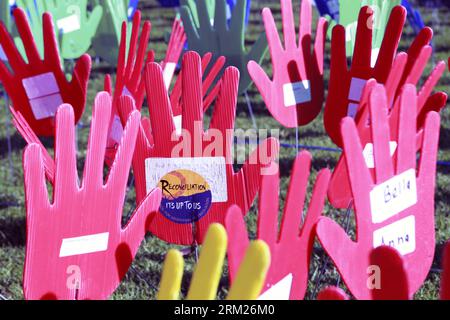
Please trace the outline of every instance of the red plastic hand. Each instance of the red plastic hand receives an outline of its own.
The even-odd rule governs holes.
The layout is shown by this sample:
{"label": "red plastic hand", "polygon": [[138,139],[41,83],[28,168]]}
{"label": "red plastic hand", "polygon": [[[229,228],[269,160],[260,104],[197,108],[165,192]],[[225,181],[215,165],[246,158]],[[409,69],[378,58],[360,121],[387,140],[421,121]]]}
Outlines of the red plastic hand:
{"label": "red plastic hand", "polygon": [[[271,254],[271,263],[263,289],[261,298],[266,298],[270,300],[289,299],[303,299],[307,288],[310,260],[312,252],[315,234],[314,228],[319,217],[322,214],[330,175],[327,168],[318,173],[307,216],[302,225],[302,218],[306,197],[311,164],[311,155],[307,152],[302,152],[296,157],[283,215],[280,234],[278,230],[279,177],[275,175],[267,175],[262,177],[259,206],[257,238],[263,240],[269,245]],[[228,210],[225,223],[229,237],[228,255],[230,279],[232,283],[249,244],[249,240],[242,212],[238,207],[234,206]]]}
{"label": "red plastic hand", "polygon": [[[149,135],[142,125],[139,133],[133,163],[133,170],[135,177],[136,199],[139,204],[146,195],[146,175],[145,160],[149,158],[185,158],[224,157],[226,164],[227,202],[214,202],[207,214],[195,223],[195,238],[193,235],[192,224],[180,224],[168,219],[161,214],[156,215],[150,228],[152,233],[165,241],[178,244],[189,245],[195,240],[201,243],[209,225],[214,222],[224,223],[226,211],[230,206],[236,204],[247,214],[259,188],[260,177],[264,170],[278,154],[278,141],[272,138],[265,140],[246,162],[238,173],[234,172],[232,164],[231,152],[239,78],[238,69],[231,67],[226,69],[221,81],[219,94],[216,100],[209,131],[203,132],[203,102],[201,61],[199,55],[194,52],[189,52],[183,56],[182,70],[183,74],[182,81],[182,124],[183,132],[182,136],[176,135],[173,117],[172,108],[164,82],[161,67],[155,63],[147,65],[145,76],[147,92],[149,99],[150,122],[153,134],[153,144],[148,140]],[[126,117],[134,108],[132,99],[122,96],[120,108],[121,115]]]}
{"label": "red plastic hand", "polygon": [[80,119],[85,107],[87,87],[91,66],[91,60],[88,55],[84,55],[77,61],[71,81],[68,82],[60,64],[60,60],[51,15],[46,12],[43,16],[43,28],[45,52],[42,60],[39,54],[33,36],[24,11],[17,8],[14,12],[17,28],[21,38],[27,55],[28,63],[26,63],[15,46],[13,39],[3,24],[0,25],[0,44],[3,48],[11,67],[11,71],[0,61],[0,80],[11,98],[15,110],[20,111],[37,135],[54,136],[54,116],[59,105],[63,103],[71,104],[74,110],[76,123]]}
{"label": "red plastic hand", "polygon": [[372,78],[376,79],[378,83],[385,83],[389,74],[400,39],[406,17],[406,10],[400,6],[395,7],[392,11],[388,22],[385,34],[375,66],[371,68],[372,44],[372,31],[369,22],[372,18],[374,12],[366,6],[361,9],[359,15],[354,53],[350,69],[347,68],[346,45],[346,33],[345,28],[341,25],[337,25],[333,28],[331,48],[330,77],[328,92],[324,115],[324,125],[328,134],[335,144],[342,148],[342,142],[340,132],[340,124],[341,120],[348,115],[356,115],[358,105],[360,101],[362,90],[366,81]]}
{"label": "red plastic hand", "polygon": [[55,150],[56,167],[53,200],[49,200],[45,182],[44,167],[41,150],[38,145],[32,144],[26,148],[24,155],[24,167],[27,215],[27,241],[24,274],[24,291],[26,299],[104,299],[111,295],[127,271],[138,249],[153,215],[159,206],[162,193],[158,188],[149,194],[131,217],[126,226],[122,229],[122,213],[128,176],[139,125],[140,116],[138,112],[133,112],[128,121],[114,162],[106,182],[103,181],[103,164],[109,124],[103,119],[109,119],[111,111],[111,97],[106,93],[100,93],[96,98],[93,109],[92,126],[83,178],[80,183],[77,174],[74,121],[73,111],[70,105],[61,105],[56,116],[56,137]]}
{"label": "red plastic hand", "polygon": [[[368,279],[366,285],[373,287],[371,299],[374,300],[408,300],[409,296],[407,281],[402,258],[396,249],[388,246],[381,246],[372,250],[370,254],[370,269],[368,269]],[[349,300],[349,298],[342,289],[335,287],[328,287],[320,292],[318,296],[318,300]]]}
{"label": "red plastic hand", "polygon": [[324,289],[320,292],[319,293],[317,297],[317,300],[349,300],[349,298],[345,292],[341,289],[333,286],[331,286]]}
{"label": "red plastic hand", "polygon": [[123,131],[123,129],[117,107],[119,100],[122,95],[129,95],[135,100],[139,110],[144,102],[145,86],[143,76],[142,77],[144,62],[146,56],[151,30],[151,25],[150,21],[145,21],[139,38],[139,31],[141,23],[141,13],[138,9],[133,17],[132,31],[127,54],[127,22],[122,22],[121,38],[119,51],[115,89],[113,96],[113,109],[110,121],[110,132],[107,145],[107,149],[105,161],[109,165],[113,162],[119,141],[120,142]]}
{"label": "red plastic hand", "polygon": [[[416,116],[417,122],[417,151],[420,151],[421,145],[421,137],[426,115],[431,111],[440,112],[442,108],[446,106],[447,96],[444,92],[440,92],[430,95],[446,68],[445,62],[441,61],[437,65],[417,95],[418,107]],[[397,55],[385,86],[387,93],[387,101],[393,101],[388,117],[390,125],[391,151],[392,155],[395,151],[399,133],[397,124],[398,122],[400,95],[402,91],[397,89],[400,85],[405,66],[409,60],[406,53],[401,53]],[[340,208],[347,208],[351,200],[351,194],[346,164],[345,159],[345,155],[342,155],[333,173],[328,193],[329,202],[335,207]],[[376,85],[376,80],[370,79],[366,85],[360,105],[360,110],[356,119],[358,132],[361,142],[364,147],[366,161],[374,176],[373,163],[373,158],[371,154],[372,139],[369,125],[367,125],[370,118],[368,106],[368,98],[371,92]],[[410,68],[409,72],[409,77],[403,80],[408,83],[416,86],[431,54],[431,46],[424,46],[421,51],[414,64]]]}
{"label": "red plastic hand", "polygon": [[[416,132],[417,96],[414,86],[406,85],[400,98],[398,123],[390,124],[388,120],[388,106],[386,93],[382,85],[376,85],[370,96],[369,105],[375,169],[375,178],[373,178],[364,158],[362,145],[353,119],[346,117],[342,124],[342,134],[344,141],[344,147],[356,217],[356,242],[352,241],[342,228],[331,219],[322,217],[317,224],[317,235],[323,247],[333,260],[347,286],[354,296],[359,299],[370,299],[372,290],[367,287],[367,271],[370,264],[370,253],[373,248],[385,244],[395,247],[403,254],[408,281],[409,297],[421,286],[427,275],[433,259],[435,238],[434,219],[434,199],[435,175],[439,133],[439,115],[431,111],[426,118],[423,131],[421,155],[416,174]],[[397,152],[393,159],[390,155],[390,128],[393,124],[397,126],[399,134]]]}
{"label": "red plastic hand", "polygon": [[[202,70],[204,77],[202,87],[202,91],[204,95],[203,110],[205,112],[216,98],[220,89],[220,81],[219,77],[225,64],[226,60],[224,56],[220,56],[215,62],[214,65],[210,66],[213,57],[212,53],[206,53],[202,58]],[[170,99],[172,107],[173,116],[177,117],[182,115],[182,80],[183,74],[182,69],[178,76],[173,89],[170,96]],[[211,90],[211,86],[216,83],[212,89]]]}
{"label": "red plastic hand", "polygon": [[270,9],[264,7],[263,14],[264,23],[272,60],[273,70],[273,81],[271,81],[261,66],[255,61],[248,62],[248,71],[264,100],[272,116],[283,125],[290,128],[308,124],[317,117],[321,110],[324,98],[323,69],[324,50],[326,37],[327,23],[326,18],[319,18],[317,25],[317,32],[313,52],[311,52],[311,40],[312,6],[310,0],[302,0],[300,18],[299,39],[297,44],[292,5],[292,0],[281,0],[281,4],[284,38],[284,49],[279,37],[277,28]]}

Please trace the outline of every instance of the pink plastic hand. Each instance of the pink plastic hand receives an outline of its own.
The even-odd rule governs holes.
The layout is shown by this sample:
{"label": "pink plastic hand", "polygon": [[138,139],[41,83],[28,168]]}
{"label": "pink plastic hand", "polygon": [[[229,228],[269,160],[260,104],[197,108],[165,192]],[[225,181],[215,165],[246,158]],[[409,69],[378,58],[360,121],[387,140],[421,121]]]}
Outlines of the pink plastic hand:
{"label": "pink plastic hand", "polygon": [[429,113],[425,122],[421,155],[416,174],[416,134],[417,94],[413,85],[405,85],[399,104],[399,120],[396,124],[399,134],[396,155],[392,159],[390,155],[390,126],[394,125],[388,121],[388,104],[385,90],[382,85],[376,85],[370,96],[369,103],[375,172],[375,178],[372,177],[363,155],[363,149],[353,118],[344,118],[342,125],[342,132],[345,154],[354,204],[356,220],[356,242],[352,241],[342,228],[331,219],[322,217],[317,224],[317,234],[320,242],[333,261],[342,276],[345,283],[354,296],[359,299],[370,299],[372,291],[367,285],[367,271],[370,264],[370,253],[373,248],[385,244],[395,247],[403,255],[408,279],[408,292],[410,297],[421,286],[427,275],[433,259],[435,238],[434,221],[434,199],[435,175],[439,133],[439,115],[433,111]]}
{"label": "pink plastic hand", "polygon": [[[259,206],[257,238],[263,240],[269,245],[271,254],[271,263],[263,289],[261,298],[266,298],[270,300],[289,299],[303,299],[307,288],[310,260],[312,252],[315,234],[315,225],[323,210],[330,174],[327,168],[318,173],[306,219],[302,222],[311,164],[311,155],[307,152],[302,152],[296,157],[283,215],[280,232],[278,232],[279,198],[279,177],[275,175],[267,175],[262,177],[261,188],[259,199]],[[238,207],[234,206],[228,210],[225,223],[229,237],[228,256],[230,276],[230,282],[232,283],[249,244],[249,240],[242,212]],[[275,285],[285,289],[274,289]]]}
{"label": "pink plastic hand", "polygon": [[75,144],[74,116],[71,105],[61,105],[56,116],[56,138],[55,151],[56,166],[53,199],[49,201],[44,174],[44,165],[41,149],[38,145],[32,144],[26,148],[24,155],[24,167],[27,215],[27,241],[24,274],[24,293],[26,299],[104,299],[111,295],[129,268],[161,199],[161,191],[157,189],[151,192],[142,202],[122,229],[122,213],[128,176],[139,126],[140,114],[134,111],[129,118],[113,164],[106,182],[103,181],[103,164],[108,132],[108,123],[103,119],[109,119],[111,112],[111,97],[106,93],[100,93],[96,98],[93,109],[92,126],[83,178],[80,183],[78,177]]}
{"label": "pink plastic hand", "polygon": [[[145,76],[147,92],[149,99],[150,122],[152,130],[153,144],[149,141],[144,125],[139,132],[133,162],[133,171],[135,176],[136,196],[137,204],[146,196],[146,173],[145,160],[151,158],[163,158],[165,162],[173,159],[189,157],[192,162],[197,158],[212,157],[216,159],[225,158],[225,171],[227,188],[226,201],[222,202],[213,202],[207,214],[195,223],[195,235],[193,235],[192,224],[185,224],[177,223],[160,214],[156,215],[150,228],[152,233],[165,241],[178,244],[188,245],[192,244],[194,240],[201,243],[209,225],[214,222],[224,223],[226,211],[231,205],[237,204],[245,214],[249,209],[259,189],[259,180],[265,169],[278,154],[278,140],[271,138],[263,141],[246,162],[240,171],[235,173],[232,166],[231,152],[239,78],[238,70],[233,67],[227,68],[222,78],[209,130],[203,132],[203,108],[202,73],[200,57],[196,52],[189,52],[183,56],[182,99],[182,135],[176,135],[172,109],[164,82],[161,67],[155,63],[147,65]],[[120,108],[121,115],[126,117],[134,108],[132,100],[127,97],[122,97]]]}
{"label": "pink plastic hand", "polygon": [[284,49],[279,36],[270,8],[264,8],[263,13],[264,23],[272,60],[273,72],[273,81],[271,81],[261,66],[255,61],[248,62],[248,70],[250,75],[262,96],[272,116],[283,125],[290,128],[308,124],[317,117],[321,110],[324,98],[323,70],[324,50],[326,37],[327,23],[326,18],[319,18],[313,52],[311,52],[311,41],[312,7],[310,0],[302,0],[300,17],[299,38],[297,44],[293,12],[291,0],[281,0],[281,4],[284,38]]}
{"label": "pink plastic hand", "polygon": [[11,70],[2,62],[0,62],[0,80],[11,98],[14,109],[20,112],[38,136],[54,136],[54,116],[59,105],[63,103],[68,103],[72,105],[75,115],[74,122],[78,122],[84,111],[86,100],[87,87],[91,66],[91,60],[89,55],[84,55],[77,61],[71,81],[68,82],[62,69],[51,15],[46,12],[43,16],[43,31],[45,48],[44,57],[40,56],[24,11],[17,8],[14,12],[17,28],[23,43],[27,57],[28,64],[22,57],[15,45],[13,39],[4,24],[0,24],[0,43],[8,59]]}

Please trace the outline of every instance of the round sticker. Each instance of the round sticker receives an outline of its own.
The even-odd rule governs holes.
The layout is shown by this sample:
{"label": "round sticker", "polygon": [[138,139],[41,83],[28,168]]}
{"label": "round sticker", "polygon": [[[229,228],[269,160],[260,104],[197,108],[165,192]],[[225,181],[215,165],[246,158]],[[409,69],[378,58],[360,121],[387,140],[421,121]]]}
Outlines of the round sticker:
{"label": "round sticker", "polygon": [[207,182],[203,177],[192,171],[188,170],[176,170],[167,174],[160,179],[158,186],[162,191],[162,199],[160,207],[160,211],[165,217],[174,222],[182,224],[186,224],[195,222],[201,219],[208,212],[212,202],[212,194],[209,186]]}

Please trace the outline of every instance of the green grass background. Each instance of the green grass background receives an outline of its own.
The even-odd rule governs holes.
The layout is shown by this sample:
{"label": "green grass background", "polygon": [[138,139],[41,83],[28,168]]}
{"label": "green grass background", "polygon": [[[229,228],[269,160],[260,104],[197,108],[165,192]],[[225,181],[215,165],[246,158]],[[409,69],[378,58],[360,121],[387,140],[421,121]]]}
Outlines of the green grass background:
{"label": "green grass background", "polygon": [[[25,211],[22,164],[22,154],[25,143],[13,127],[8,124],[10,117],[3,98],[0,101],[0,205],[0,245],[0,294],[9,299],[23,299],[22,282],[23,265],[25,253]],[[154,299],[158,288],[163,260],[168,249],[174,247],[148,234],[124,280],[113,295],[111,299]],[[434,264],[426,282],[416,295],[415,299],[437,299],[439,290],[440,264],[442,247],[445,241],[450,238],[449,199],[450,167],[438,166],[436,194],[436,251]],[[450,8],[438,0],[434,7],[420,6],[420,11],[427,25],[434,29],[433,45],[434,49],[433,62],[428,65],[425,74],[429,73],[435,63],[440,60],[446,60],[450,53]],[[139,5],[144,17],[152,21],[152,27],[150,48],[156,51],[157,60],[162,60],[166,49],[164,36],[169,31],[175,14],[173,9],[160,8],[156,0],[141,0]],[[321,288],[328,285],[334,285],[339,281],[337,272],[316,241],[311,266],[307,299],[315,298],[314,293],[317,286]],[[269,114],[256,88],[252,84],[249,93],[257,118],[258,128],[280,128],[280,139],[286,142],[295,143],[295,129],[283,129]],[[281,18],[279,0],[253,0],[246,44],[251,45],[263,30],[263,26],[260,13],[263,7],[270,6],[281,31]],[[324,132],[322,114],[312,124],[300,128],[300,144],[305,145],[335,147]],[[89,87],[87,107],[82,122],[89,125],[91,116],[91,106],[96,93],[102,90],[104,74],[108,72],[114,73],[112,67],[97,61],[94,65]],[[282,148],[280,156],[281,179],[280,206],[283,207],[292,163],[297,150]],[[318,171],[326,167],[333,169],[340,154],[324,151],[310,151],[313,156],[313,168],[311,173],[309,191]],[[442,121],[439,156],[439,160],[450,161],[450,112],[447,107],[441,114]],[[252,127],[244,99],[240,98],[237,110],[236,128],[248,129]],[[89,127],[79,129],[79,169],[83,166]],[[185,272],[182,288],[183,296],[187,291],[195,260],[192,256],[185,258]],[[405,51],[415,36],[407,21],[399,49]],[[255,236],[257,210],[256,201],[246,218],[251,236]],[[333,209],[327,202],[324,214],[343,224],[345,211]],[[218,295],[222,299],[226,294],[228,286],[227,270],[225,265]],[[134,191],[131,187],[124,210],[124,218],[134,207]],[[450,76],[447,70],[438,85],[437,90],[448,91]],[[10,163],[6,136],[8,130],[12,137],[12,176],[10,172]],[[330,46],[327,42],[325,68],[325,81],[328,82]],[[296,23],[298,23],[299,0],[294,0]],[[270,69],[270,55],[266,56],[265,67]],[[45,143],[52,153],[52,142],[46,139]],[[350,233],[354,231],[353,215],[351,215]],[[318,15],[314,11],[315,21]],[[324,270],[323,277],[318,276]]]}

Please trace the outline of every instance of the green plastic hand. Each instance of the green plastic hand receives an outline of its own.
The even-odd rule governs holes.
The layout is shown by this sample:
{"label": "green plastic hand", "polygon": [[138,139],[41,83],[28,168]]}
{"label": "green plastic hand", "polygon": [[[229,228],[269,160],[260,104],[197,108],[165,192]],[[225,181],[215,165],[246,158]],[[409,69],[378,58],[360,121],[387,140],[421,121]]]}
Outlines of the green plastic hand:
{"label": "green plastic hand", "polygon": [[208,12],[207,0],[198,0],[195,5],[197,10],[199,23],[197,28],[192,12],[187,5],[181,7],[181,15],[188,40],[189,49],[197,52],[201,55],[211,52],[216,60],[219,56],[225,56],[226,60],[226,66],[234,66],[238,68],[240,72],[239,94],[246,91],[252,81],[247,69],[247,64],[251,60],[261,63],[268,48],[266,35],[262,33],[254,44],[250,51],[247,52],[245,45],[245,19],[247,0],[238,0],[231,15],[231,22],[228,27],[227,18],[227,6],[225,0],[217,0],[215,5],[213,26],[211,22],[212,17]]}
{"label": "green plastic hand", "polygon": [[87,5],[88,0],[36,0],[38,11],[43,11],[51,13],[55,22],[55,26],[58,30],[62,40],[61,45],[61,51],[63,59],[75,59],[87,52],[91,45],[92,39],[95,35],[103,14],[103,8],[99,5],[95,6],[90,14],[87,9]]}
{"label": "green plastic hand", "polygon": [[[93,40],[93,48],[96,54],[112,65],[116,65],[118,58],[121,34],[122,23],[128,20],[128,14],[129,0],[106,0],[101,2],[103,6],[104,10],[103,18],[102,18],[98,29],[94,39]],[[129,24],[127,28],[127,44],[129,43],[130,37],[131,24]],[[100,5],[100,1],[97,0],[93,1],[96,5]]]}
{"label": "green plastic hand", "polygon": [[[2,21],[4,23],[10,33],[11,31],[10,14],[10,10],[8,1],[1,1],[0,4],[0,21]],[[1,46],[0,47],[0,60],[6,60],[6,57]]]}
{"label": "green plastic hand", "polygon": [[10,13],[9,1],[0,1],[0,20],[5,24],[9,31],[11,26],[10,21],[11,16]]}
{"label": "green plastic hand", "polygon": [[[197,8],[195,0],[181,0],[180,2],[180,6],[188,6],[191,12],[194,21],[197,28],[199,27],[199,21]],[[206,0],[206,4],[209,17],[213,17],[214,16],[215,8],[215,0]],[[211,24],[213,24],[213,20],[211,20]]]}
{"label": "green plastic hand", "polygon": [[367,21],[368,25],[373,23],[373,39],[372,44],[373,52],[372,56],[376,57],[381,45],[384,35],[388,19],[393,8],[400,4],[401,0],[339,0],[340,19],[339,23],[345,27],[346,31],[346,50],[347,56],[351,57],[353,54],[355,43],[358,17],[360,9],[365,6],[370,6],[374,13],[373,16],[373,21]]}

